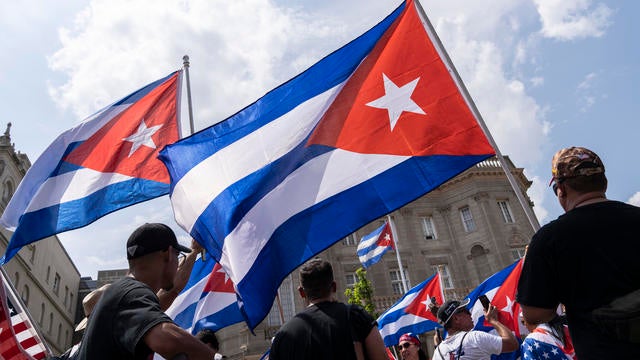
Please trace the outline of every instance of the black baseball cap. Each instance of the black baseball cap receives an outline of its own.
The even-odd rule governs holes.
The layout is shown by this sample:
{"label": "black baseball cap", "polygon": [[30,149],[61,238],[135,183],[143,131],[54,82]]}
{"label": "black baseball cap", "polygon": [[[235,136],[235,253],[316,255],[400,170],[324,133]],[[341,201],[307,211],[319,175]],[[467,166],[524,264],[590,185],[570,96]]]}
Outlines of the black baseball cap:
{"label": "black baseball cap", "polygon": [[181,252],[190,253],[191,249],[179,244],[173,230],[165,224],[157,223],[146,223],[138,228],[129,236],[127,243],[127,259],[134,259],[154,252],[167,250],[171,246]]}

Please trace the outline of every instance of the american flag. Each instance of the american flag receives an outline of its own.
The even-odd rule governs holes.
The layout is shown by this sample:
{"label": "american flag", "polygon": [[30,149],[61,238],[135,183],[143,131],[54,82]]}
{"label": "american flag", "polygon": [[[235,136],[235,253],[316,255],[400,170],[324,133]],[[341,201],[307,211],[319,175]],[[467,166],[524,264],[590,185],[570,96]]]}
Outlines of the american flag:
{"label": "american flag", "polygon": [[39,360],[46,358],[46,348],[38,336],[21,304],[17,300],[14,295],[3,272],[0,272],[1,283],[0,286],[0,360],[31,360],[35,359]]}

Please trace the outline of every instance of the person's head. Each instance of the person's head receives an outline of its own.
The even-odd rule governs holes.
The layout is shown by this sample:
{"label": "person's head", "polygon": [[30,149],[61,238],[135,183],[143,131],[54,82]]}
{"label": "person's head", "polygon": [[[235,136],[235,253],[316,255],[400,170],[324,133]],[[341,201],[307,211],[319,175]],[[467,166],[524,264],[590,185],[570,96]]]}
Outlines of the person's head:
{"label": "person's head", "polygon": [[300,281],[300,285],[299,289],[301,296],[310,301],[331,296],[336,290],[336,285],[334,280],[332,266],[328,261],[318,258],[314,258],[303,265],[299,273]]}
{"label": "person's head", "polygon": [[207,329],[203,329],[198,332],[195,336],[202,342],[206,344],[216,352],[218,352],[219,348],[219,343],[214,331]]}
{"label": "person's head", "polygon": [[135,269],[142,271],[147,270],[147,274],[159,282],[160,287],[166,290],[173,288],[173,282],[178,266],[178,257],[181,252],[189,253],[192,250],[178,243],[175,234],[171,228],[164,224],[156,223],[146,223],[135,230],[130,236],[127,242],[127,256],[131,272]]}
{"label": "person's head", "polygon": [[400,352],[403,360],[425,360],[427,359],[426,355],[422,349],[421,342],[418,337],[414,334],[410,333],[405,333],[400,337],[398,346],[400,347]]}
{"label": "person's head", "polygon": [[605,167],[598,155],[592,151],[583,147],[572,147],[558,150],[552,160],[552,178],[550,182],[564,209],[565,206],[563,197],[567,196],[569,188],[574,191],[577,195],[594,192],[605,192],[607,188],[607,179],[605,175]]}
{"label": "person's head", "polygon": [[473,327],[473,322],[470,311],[466,307],[469,303],[470,299],[465,299],[464,301],[452,300],[447,301],[439,308],[437,316],[439,321],[445,329],[459,331],[470,331]]}
{"label": "person's head", "polygon": [[88,319],[93,310],[93,309],[100,299],[105,291],[109,287],[109,283],[99,288],[92,291],[83,298],[82,303],[83,309],[85,316],[77,326],[74,331],[78,332],[82,331],[87,327]]}

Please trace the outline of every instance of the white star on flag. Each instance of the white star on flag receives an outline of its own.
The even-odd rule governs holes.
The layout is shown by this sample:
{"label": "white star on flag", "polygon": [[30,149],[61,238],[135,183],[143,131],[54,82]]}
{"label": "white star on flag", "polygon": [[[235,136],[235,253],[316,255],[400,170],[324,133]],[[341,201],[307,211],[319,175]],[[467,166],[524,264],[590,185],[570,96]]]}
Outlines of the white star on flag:
{"label": "white star on flag", "polygon": [[506,306],[500,310],[503,311],[504,311],[512,315],[513,317],[513,306],[515,302],[508,297],[510,296],[506,296]]}
{"label": "white star on flag", "polygon": [[385,234],[384,239],[387,241],[389,241],[391,238],[389,234]]}
{"label": "white star on flag", "polygon": [[429,305],[431,301],[431,297],[428,293],[424,301],[420,302],[425,305],[425,310],[429,311]]}
{"label": "white star on flag", "polygon": [[392,132],[397,122],[403,111],[411,112],[424,115],[427,114],[410,98],[420,78],[419,77],[408,83],[400,87],[399,87],[383,73],[383,79],[385,91],[385,95],[377,99],[366,104],[368,106],[383,109],[387,109]]}
{"label": "white star on flag", "polygon": [[156,132],[162,127],[162,125],[158,125],[147,128],[143,118],[135,134],[133,134],[126,138],[122,139],[123,141],[127,141],[132,143],[132,145],[128,156],[130,157],[139,147],[143,145],[153,149],[157,148],[151,137]]}

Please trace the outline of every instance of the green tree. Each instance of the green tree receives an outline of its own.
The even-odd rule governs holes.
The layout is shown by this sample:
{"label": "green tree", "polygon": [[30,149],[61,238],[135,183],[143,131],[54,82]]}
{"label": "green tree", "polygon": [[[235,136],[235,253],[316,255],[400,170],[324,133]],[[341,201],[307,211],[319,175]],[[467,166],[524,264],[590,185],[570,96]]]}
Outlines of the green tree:
{"label": "green tree", "polygon": [[357,281],[352,288],[348,288],[344,291],[347,298],[348,303],[362,306],[365,310],[375,318],[377,318],[379,314],[375,312],[375,307],[373,301],[373,290],[371,282],[366,278],[366,271],[361,266],[356,272]]}

